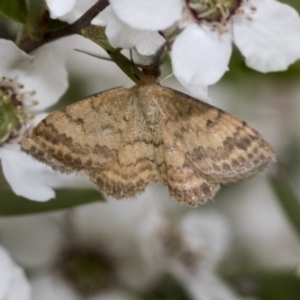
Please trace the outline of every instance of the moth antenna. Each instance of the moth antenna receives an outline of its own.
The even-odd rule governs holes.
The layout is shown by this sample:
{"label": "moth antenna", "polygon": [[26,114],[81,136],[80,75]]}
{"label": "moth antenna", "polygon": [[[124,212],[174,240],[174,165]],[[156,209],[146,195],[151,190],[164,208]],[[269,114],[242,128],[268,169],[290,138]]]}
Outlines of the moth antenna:
{"label": "moth antenna", "polygon": [[116,59],[114,60],[108,57],[106,57],[99,55],[88,52],[83,50],[75,49],[74,49],[75,51],[83,53],[93,57],[108,61],[115,62],[115,61],[124,63],[128,64],[132,66],[140,67],[141,68],[145,67],[145,65],[134,63],[133,61],[121,60]]}
{"label": "moth antenna", "polygon": [[153,66],[155,68],[159,68],[160,64],[161,66],[162,59],[166,53],[167,50],[169,46],[169,44],[167,40],[158,50],[155,54],[153,58],[153,63],[150,65]]}
{"label": "moth antenna", "polygon": [[167,75],[160,79],[160,82],[169,78],[175,74],[172,72],[171,73]]}

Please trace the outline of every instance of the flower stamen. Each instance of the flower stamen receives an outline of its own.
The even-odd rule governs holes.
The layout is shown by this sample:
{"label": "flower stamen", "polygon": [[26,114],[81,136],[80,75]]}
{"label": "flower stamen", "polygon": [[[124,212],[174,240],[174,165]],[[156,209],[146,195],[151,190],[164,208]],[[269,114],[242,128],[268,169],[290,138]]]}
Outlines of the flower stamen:
{"label": "flower stamen", "polygon": [[35,93],[34,91],[25,92],[19,91],[25,87],[15,80],[6,77],[2,77],[0,81],[0,145],[7,141],[11,139],[15,139],[22,134],[25,128],[27,121],[32,119],[34,117],[34,113],[29,109],[37,104],[37,100],[32,100],[31,105],[24,107],[24,99],[29,97]]}
{"label": "flower stamen", "polygon": [[241,0],[186,0],[187,6],[196,19],[201,21],[204,20],[210,22],[222,22],[227,21],[232,14],[240,7]]}

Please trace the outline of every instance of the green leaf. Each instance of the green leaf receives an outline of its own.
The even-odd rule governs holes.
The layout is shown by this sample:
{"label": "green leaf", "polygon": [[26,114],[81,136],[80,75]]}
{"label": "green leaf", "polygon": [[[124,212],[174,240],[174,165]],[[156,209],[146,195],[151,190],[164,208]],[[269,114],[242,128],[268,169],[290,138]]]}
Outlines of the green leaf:
{"label": "green leaf", "polygon": [[24,0],[0,0],[0,13],[1,13],[7,17],[17,22],[24,24],[26,23],[27,15],[27,8],[26,1]]}
{"label": "green leaf", "polygon": [[261,277],[261,281],[263,284],[263,289],[260,294],[260,300],[298,300],[300,293],[300,279],[290,272],[289,274],[270,274],[267,276]]}
{"label": "green leaf", "polygon": [[164,274],[157,280],[156,281],[154,285],[150,287],[151,288],[140,293],[140,298],[144,300],[188,300],[192,299],[188,292],[185,288],[183,284],[174,277],[173,275],[169,274]]}
{"label": "green leaf", "polygon": [[280,2],[284,3],[289,5],[295,9],[299,12],[300,12],[300,4],[299,0],[280,0]]}
{"label": "green leaf", "polygon": [[271,186],[287,216],[289,220],[293,226],[296,230],[300,237],[300,203],[298,198],[292,188],[289,180],[283,170],[278,168],[277,172],[271,176],[270,175],[269,181]]}
{"label": "green leaf", "polygon": [[45,202],[38,202],[27,199],[16,195],[10,191],[0,191],[0,216],[10,216],[30,214],[37,213],[41,213],[68,208],[72,208],[79,205],[106,200],[104,198],[98,191],[89,189],[60,189],[56,191],[56,198]]}

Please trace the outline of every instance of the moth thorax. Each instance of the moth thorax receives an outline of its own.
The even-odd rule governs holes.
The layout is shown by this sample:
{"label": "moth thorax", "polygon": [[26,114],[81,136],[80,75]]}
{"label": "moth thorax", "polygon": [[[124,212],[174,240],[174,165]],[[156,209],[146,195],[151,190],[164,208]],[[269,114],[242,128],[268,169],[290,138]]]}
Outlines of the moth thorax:
{"label": "moth thorax", "polygon": [[158,106],[157,97],[159,97],[159,86],[157,83],[155,78],[151,76],[146,76],[146,83],[145,81],[139,84],[134,88],[137,95],[137,104],[139,107],[144,117],[144,119],[148,124],[150,126],[156,122],[157,116],[157,112]]}
{"label": "moth thorax", "polygon": [[157,103],[154,98],[149,101],[149,99],[144,100],[140,102],[141,109],[145,118],[145,119],[150,126],[154,124],[156,122],[157,116]]}

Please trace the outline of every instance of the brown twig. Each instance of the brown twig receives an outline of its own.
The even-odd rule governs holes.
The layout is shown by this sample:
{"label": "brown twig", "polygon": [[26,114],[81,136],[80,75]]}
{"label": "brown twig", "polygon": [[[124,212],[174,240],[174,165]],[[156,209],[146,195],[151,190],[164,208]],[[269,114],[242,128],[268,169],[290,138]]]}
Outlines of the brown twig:
{"label": "brown twig", "polygon": [[45,33],[43,40],[36,42],[31,40],[29,36],[28,36],[21,41],[19,47],[24,51],[28,53],[45,44],[51,42],[60,38],[74,34],[79,34],[81,29],[86,27],[86,26],[90,25],[91,21],[103,10],[109,5],[109,0],[100,0],[94,5],[76,21],[74,23],[59,29],[50,31]]}

